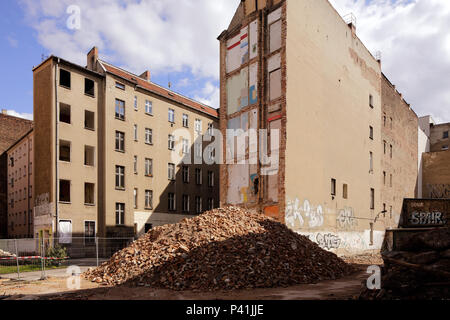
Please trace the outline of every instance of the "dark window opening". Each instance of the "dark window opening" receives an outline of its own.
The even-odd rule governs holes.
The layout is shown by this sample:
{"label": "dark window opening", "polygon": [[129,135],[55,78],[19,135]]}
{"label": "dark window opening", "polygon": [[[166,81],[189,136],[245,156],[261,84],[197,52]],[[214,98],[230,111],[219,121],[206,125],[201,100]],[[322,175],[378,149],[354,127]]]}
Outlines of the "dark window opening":
{"label": "dark window opening", "polygon": [[94,97],[95,95],[95,88],[94,81],[93,81],[89,79],[85,78],[85,94],[89,95]]}
{"label": "dark window opening", "polygon": [[67,180],[60,180],[59,187],[59,201],[61,202],[70,203],[71,201],[70,190],[71,186],[71,182]]}
{"label": "dark window opening", "polygon": [[331,194],[332,196],[336,196],[336,179],[331,179]]}
{"label": "dark window opening", "polygon": [[62,86],[70,89],[71,87],[71,73],[65,70],[61,69],[60,70],[60,86]]}
{"label": "dark window opening", "polygon": [[64,123],[71,124],[71,106],[66,104],[60,103],[60,122]]}
{"label": "dark window opening", "polygon": [[60,161],[69,162],[71,161],[71,146],[70,142],[66,141],[60,141],[60,145],[59,149],[60,153],[59,158]]}
{"label": "dark window opening", "polygon": [[95,222],[93,221],[86,221],[85,224],[85,243],[88,244],[95,244]]}
{"label": "dark window opening", "polygon": [[153,229],[153,224],[145,224],[145,233],[147,233],[151,230]]}
{"label": "dark window opening", "polygon": [[95,148],[90,146],[85,146],[85,156],[84,165],[93,167],[94,166],[95,156]]}
{"label": "dark window opening", "polygon": [[95,185],[91,183],[85,183],[85,200],[84,200],[86,205],[95,205],[94,192],[95,194]]}
{"label": "dark window opening", "polygon": [[443,139],[448,139],[449,137],[449,131],[445,131],[443,134]]}
{"label": "dark window opening", "polygon": [[95,114],[96,113],[85,110],[85,128],[91,130],[95,130]]}

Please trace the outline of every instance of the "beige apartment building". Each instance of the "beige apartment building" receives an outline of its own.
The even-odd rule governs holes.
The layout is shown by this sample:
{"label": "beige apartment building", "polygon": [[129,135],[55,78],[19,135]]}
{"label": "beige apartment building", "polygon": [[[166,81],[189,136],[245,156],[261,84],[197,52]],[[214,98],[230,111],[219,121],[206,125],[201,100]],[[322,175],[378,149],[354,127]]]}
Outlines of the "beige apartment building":
{"label": "beige apartment building", "polygon": [[160,225],[175,222],[218,206],[219,202],[219,178],[217,165],[207,165],[203,162],[181,163],[180,159],[193,158],[209,151],[207,138],[213,128],[218,128],[218,115],[216,110],[152,83],[148,71],[138,76],[99,59],[97,48],[92,48],[87,57],[87,68],[53,56],[49,58],[34,69],[35,154],[35,212],[41,226],[35,233],[45,230],[50,234],[58,233],[63,243],[70,243],[72,238],[78,237],[90,239],[94,237],[133,237]]}
{"label": "beige apartment building", "polygon": [[[385,230],[391,223],[382,203],[393,207],[393,215],[399,215],[400,202],[414,190],[417,176],[412,177],[417,160],[405,173],[409,178],[396,178],[399,184],[408,179],[407,187],[393,198],[383,195],[383,170],[403,175],[395,166],[403,164],[404,158],[394,163],[384,160],[382,141],[383,98],[381,62],[372,55],[356,35],[356,26],[354,20],[344,21],[327,0],[246,0],[241,2],[228,28],[219,37],[221,51],[221,93],[220,126],[224,137],[229,129],[241,129],[237,139],[230,134],[224,138],[224,153],[232,160],[221,166],[221,204],[234,204],[251,208],[282,221],[293,230],[307,236],[324,248],[341,253],[351,253],[380,249]],[[260,138],[256,144],[246,145],[245,158],[249,162],[237,164],[240,156],[229,146],[251,129],[271,131],[267,148]],[[260,160],[256,162],[249,161],[253,152],[264,153],[265,146],[270,152],[271,162]],[[407,110],[401,114],[414,120],[414,116]],[[400,127],[405,120],[396,118],[395,126]],[[410,152],[415,146],[406,146],[401,152]],[[385,169],[388,162],[390,170]]]}
{"label": "beige apartment building", "polygon": [[8,201],[7,221],[8,227],[8,238],[33,238],[33,160],[33,128],[27,134],[20,139],[7,150],[7,155],[8,163],[7,167]]}

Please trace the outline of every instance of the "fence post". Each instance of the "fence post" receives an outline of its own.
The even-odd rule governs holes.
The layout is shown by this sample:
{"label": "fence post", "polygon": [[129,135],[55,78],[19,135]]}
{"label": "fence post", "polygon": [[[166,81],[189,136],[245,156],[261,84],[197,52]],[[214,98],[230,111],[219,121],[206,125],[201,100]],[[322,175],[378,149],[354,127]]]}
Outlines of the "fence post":
{"label": "fence post", "polygon": [[18,276],[18,280],[20,280],[20,273],[19,260],[19,256],[17,243],[17,239],[15,239],[15,244],[16,258],[17,270]]}
{"label": "fence post", "polygon": [[97,267],[99,267],[99,246],[98,242],[99,238],[97,236],[95,240],[96,242],[96,259]]}

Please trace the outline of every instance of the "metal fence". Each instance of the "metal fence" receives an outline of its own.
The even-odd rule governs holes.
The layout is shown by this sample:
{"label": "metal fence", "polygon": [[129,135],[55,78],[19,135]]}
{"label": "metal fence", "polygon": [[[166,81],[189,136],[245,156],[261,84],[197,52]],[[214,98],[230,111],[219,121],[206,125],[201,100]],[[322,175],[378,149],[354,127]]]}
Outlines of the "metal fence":
{"label": "metal fence", "polygon": [[129,246],[136,239],[132,238],[84,238],[73,238],[69,239],[65,238],[31,239],[0,239],[0,276],[7,274],[17,274],[17,277],[20,281],[22,275],[28,272],[41,272],[41,279],[45,279],[49,270],[62,269],[72,265],[83,267],[93,267],[98,266],[109,259],[117,252]]}

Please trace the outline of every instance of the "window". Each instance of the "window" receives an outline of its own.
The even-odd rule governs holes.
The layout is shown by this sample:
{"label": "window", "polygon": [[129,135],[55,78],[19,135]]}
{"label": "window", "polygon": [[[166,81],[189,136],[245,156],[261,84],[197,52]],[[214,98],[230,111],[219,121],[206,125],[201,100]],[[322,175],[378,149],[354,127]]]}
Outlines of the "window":
{"label": "window", "polygon": [[390,157],[392,160],[393,156],[393,147],[394,146],[390,145]]}
{"label": "window", "polygon": [[187,114],[183,114],[183,127],[188,128],[189,126],[189,116]]}
{"label": "window", "polygon": [[89,79],[85,78],[85,94],[94,97],[95,95],[95,86],[94,81]]}
{"label": "window", "polygon": [[85,146],[85,150],[84,165],[87,166],[93,167],[95,164],[95,148],[90,146]]}
{"label": "window", "polygon": [[168,167],[168,179],[171,180],[175,180],[175,164],[169,164]]}
{"label": "window", "polygon": [[393,127],[393,119],[391,116],[390,121],[390,128],[392,131]]}
{"label": "window", "polygon": [[122,90],[125,90],[125,85],[121,83],[117,82],[116,81],[115,87]]}
{"label": "window", "polygon": [[134,164],[133,162],[134,172],[136,174],[138,174],[138,157],[136,156],[134,156]]}
{"label": "window", "polygon": [[210,171],[208,171],[208,187],[214,187],[214,172]]}
{"label": "window", "polygon": [[138,141],[138,126],[136,125],[134,125],[134,140],[137,141]]}
{"label": "window", "polygon": [[115,180],[116,189],[125,189],[125,167],[121,166],[116,166],[116,182]]}
{"label": "window", "polygon": [[448,139],[449,137],[449,131],[445,131],[444,133],[443,131],[443,139]]}
{"label": "window", "polygon": [[200,119],[196,119],[195,122],[195,130],[196,132],[201,134],[202,130],[202,121]]}
{"label": "window", "polygon": [[449,146],[448,145],[444,145],[443,147],[442,145],[442,150],[445,151],[449,150]]}
{"label": "window", "polygon": [[202,183],[202,169],[196,168],[198,169],[195,169],[196,184],[199,185],[203,184]]}
{"label": "window", "polygon": [[388,153],[387,152],[387,143],[384,139],[383,143],[384,147],[384,154]]}
{"label": "window", "polygon": [[32,175],[32,168],[33,164],[34,163],[30,162],[29,167],[29,175]]}
{"label": "window", "polygon": [[145,162],[145,175],[148,177],[152,176],[153,172],[153,163],[152,159],[146,159]]}
{"label": "window", "polygon": [[152,129],[150,129],[146,128],[145,131],[145,143],[147,144],[151,144],[149,145],[153,144],[152,133]]}
{"label": "window", "polygon": [[116,131],[115,144],[115,150],[121,152],[125,152],[125,134],[122,132]]}
{"label": "window", "polygon": [[209,125],[208,123],[208,128],[207,133],[209,136],[213,136],[213,133],[214,127],[212,123],[210,123]]}
{"label": "window", "polygon": [[270,71],[269,78],[269,93],[270,101],[274,100],[280,97],[282,92],[281,83],[281,69],[278,69],[271,72]]}
{"label": "window", "polygon": [[170,123],[174,123],[175,121],[175,110],[171,109],[169,109],[168,114],[168,120]]}
{"label": "window", "polygon": [[394,175],[390,174],[390,187],[393,187],[393,176]]}
{"label": "window", "polygon": [[374,100],[372,95],[369,95],[369,106],[372,108],[374,108]]}
{"label": "window", "polygon": [[152,210],[153,208],[153,191],[149,190],[146,190],[145,193],[145,208],[149,210]]}
{"label": "window", "polygon": [[375,209],[375,191],[372,187],[372,189],[370,189],[370,209],[373,210]]}
{"label": "window", "polygon": [[336,196],[336,179],[331,179],[331,194],[332,196]]}
{"label": "window", "polygon": [[212,198],[208,198],[208,210],[213,210],[214,208],[214,199]]}
{"label": "window", "polygon": [[195,149],[195,157],[199,159],[202,159],[202,143],[196,142],[194,147]]}
{"label": "window", "polygon": [[63,69],[60,69],[60,78],[59,82],[60,86],[70,89],[71,87],[71,73]]}
{"label": "window", "polygon": [[198,214],[202,213],[203,209],[202,211],[202,197],[197,196],[195,199],[196,211],[197,215]]}
{"label": "window", "polygon": [[209,145],[207,149],[208,159],[211,163],[211,161],[214,161],[215,157],[215,148],[210,146]]}
{"label": "window", "polygon": [[168,138],[168,146],[169,150],[174,150],[175,148],[175,137],[173,135],[169,135]]}
{"label": "window", "polygon": [[185,213],[189,213],[190,209],[189,211],[189,203],[190,197],[187,195],[183,195],[182,200],[182,211]]}
{"label": "window", "polygon": [[60,113],[59,118],[60,122],[64,123],[71,124],[71,106],[66,104],[60,103]]}
{"label": "window", "polygon": [[152,116],[153,112],[152,102],[148,100],[146,100],[145,105],[145,113]]}
{"label": "window", "polygon": [[117,99],[116,98],[115,105],[115,115],[116,119],[124,121],[125,119],[125,102],[121,100]]}
{"label": "window", "polygon": [[95,205],[94,192],[95,194],[95,185],[91,183],[85,183],[85,205]]}
{"label": "window", "polygon": [[183,154],[189,154],[189,140],[187,139],[182,139],[182,150]]}
{"label": "window", "polygon": [[282,28],[282,24],[281,20],[277,20],[276,22],[272,23],[269,27],[269,47],[270,53],[271,53],[281,48],[281,41],[282,37],[281,36]]}
{"label": "window", "polygon": [[173,193],[169,193],[168,196],[168,207],[169,211],[175,211],[176,209],[176,203],[175,194]]}
{"label": "window", "polygon": [[386,114],[384,114],[383,119],[383,126],[386,127],[386,122],[387,118]]}
{"label": "window", "polygon": [[29,186],[29,198],[32,198],[33,194],[32,193],[32,186]]}
{"label": "window", "polygon": [[183,182],[185,183],[189,183],[189,167],[187,166],[183,166],[182,169]]}
{"label": "window", "polygon": [[116,203],[116,225],[120,226],[125,224],[125,204],[121,203]]}
{"label": "window", "polygon": [[94,131],[95,129],[95,113],[90,111],[85,110],[85,121],[84,126],[85,124],[85,129],[91,130]]}
{"label": "window", "polygon": [[369,137],[372,141],[374,137],[373,136],[374,133],[373,128],[371,125],[369,128]]}
{"label": "window", "polygon": [[59,152],[60,150],[59,159],[60,161],[69,162],[71,161],[71,143],[67,141],[60,140]]}
{"label": "window", "polygon": [[384,170],[383,172],[383,185],[386,185],[386,182],[387,174]]}
{"label": "window", "polygon": [[23,190],[23,200],[26,200],[27,198],[27,193],[26,195],[27,190],[25,187]]}
{"label": "window", "polygon": [[14,157],[10,157],[10,166],[13,167],[14,167]]}
{"label": "window", "polygon": [[137,209],[138,209],[138,189],[135,188],[134,191],[133,200],[134,198],[134,208]]}
{"label": "window", "polygon": [[349,185],[345,184],[343,186],[343,197],[344,199],[348,199],[348,186]]}
{"label": "window", "polygon": [[69,203],[71,202],[71,182],[67,180],[60,180],[59,185],[59,200],[60,202]]}
{"label": "window", "polygon": [[134,108],[137,112],[138,108],[138,98],[136,95],[134,98]]}
{"label": "window", "polygon": [[373,154],[374,153],[370,152],[369,156],[370,160],[369,158],[370,164],[370,168],[369,172],[372,173],[373,173],[374,169],[373,171]]}
{"label": "window", "polygon": [[85,229],[84,234],[85,244],[95,244],[95,222],[93,221],[85,221]]}

